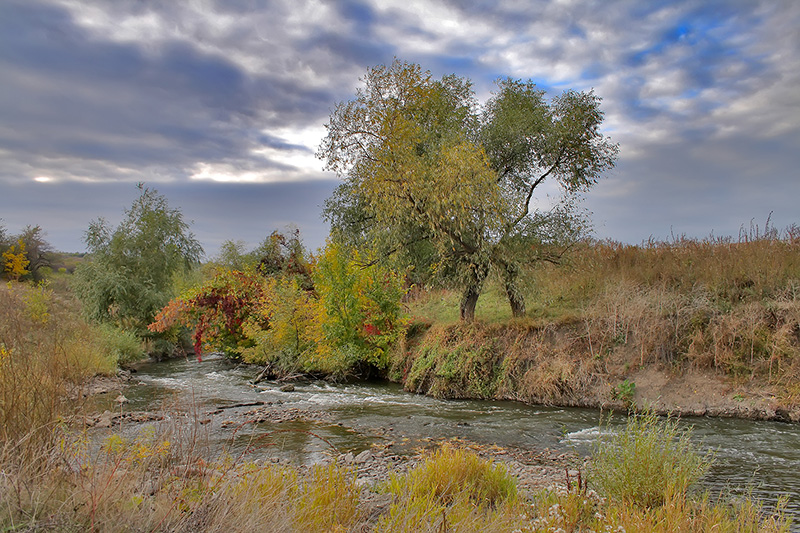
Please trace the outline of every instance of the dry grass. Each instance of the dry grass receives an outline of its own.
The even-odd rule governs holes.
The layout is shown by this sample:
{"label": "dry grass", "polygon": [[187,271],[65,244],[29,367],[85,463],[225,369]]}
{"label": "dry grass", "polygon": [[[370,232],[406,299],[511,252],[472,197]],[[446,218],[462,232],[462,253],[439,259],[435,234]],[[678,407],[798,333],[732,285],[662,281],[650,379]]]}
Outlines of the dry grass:
{"label": "dry grass", "polygon": [[[394,376],[405,380],[410,389],[442,396],[469,395],[468,388],[479,389],[477,397],[508,397],[541,403],[569,403],[593,378],[651,365],[679,373],[688,367],[725,374],[740,380],[758,379],[775,386],[780,403],[790,407],[798,404],[796,384],[800,379],[800,228],[793,226],[781,233],[768,226],[766,231],[753,227],[737,240],[713,238],[698,240],[683,238],[634,246],[610,242],[584,244],[575,249],[564,265],[533,264],[521,282],[529,310],[525,319],[503,319],[499,310],[504,301],[495,281],[479,301],[478,324],[471,328],[456,324],[447,312],[458,308],[456,295],[445,291],[421,292],[410,304],[411,315],[434,326],[412,346],[395,351]],[[479,306],[489,309],[483,317]]]}
{"label": "dry grass", "polygon": [[0,285],[0,443],[17,448],[17,454],[22,454],[29,444],[35,450],[40,439],[51,440],[54,427],[80,409],[79,402],[70,398],[69,392],[88,378],[98,373],[109,373],[115,370],[115,362],[105,355],[102,335],[80,319],[73,301],[63,295],[55,294],[46,286],[33,286],[16,283]]}
{"label": "dry grass", "polygon": [[42,453],[38,460],[43,468],[20,469],[18,461],[11,462],[7,456],[0,464],[6,474],[0,481],[0,527],[7,529],[25,528],[67,531],[137,532],[151,531],[190,532],[232,531],[319,532],[356,530],[363,524],[354,473],[336,465],[315,467],[303,476],[296,469],[270,464],[259,464],[223,455],[209,457],[198,443],[180,439],[192,432],[175,433],[174,428],[163,431],[146,431],[131,439],[112,434],[98,450],[84,437],[62,432],[60,443]]}

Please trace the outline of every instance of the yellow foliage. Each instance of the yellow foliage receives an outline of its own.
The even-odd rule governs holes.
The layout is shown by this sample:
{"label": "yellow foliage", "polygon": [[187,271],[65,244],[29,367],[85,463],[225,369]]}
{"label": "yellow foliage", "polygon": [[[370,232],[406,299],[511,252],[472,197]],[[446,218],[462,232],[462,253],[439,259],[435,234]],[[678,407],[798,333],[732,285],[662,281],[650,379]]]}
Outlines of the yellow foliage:
{"label": "yellow foliage", "polygon": [[8,275],[12,280],[16,280],[30,272],[27,268],[30,262],[27,258],[25,243],[20,239],[18,242],[19,251],[15,251],[15,245],[13,245],[1,255],[3,256],[4,268]]}

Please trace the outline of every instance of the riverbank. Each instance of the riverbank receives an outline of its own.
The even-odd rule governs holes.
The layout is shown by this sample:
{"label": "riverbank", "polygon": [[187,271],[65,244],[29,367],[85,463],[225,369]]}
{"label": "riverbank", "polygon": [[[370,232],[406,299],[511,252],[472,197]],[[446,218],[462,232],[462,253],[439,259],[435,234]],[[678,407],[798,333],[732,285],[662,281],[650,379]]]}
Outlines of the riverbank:
{"label": "riverbank", "polygon": [[[221,360],[187,361],[177,365],[161,363],[140,374],[147,384],[131,386],[122,393],[133,399],[119,408],[125,414],[135,407],[138,389],[187,382],[186,371],[207,381],[208,390],[196,383],[179,398],[195,397],[196,404],[165,409],[164,420],[143,427],[134,417],[119,417],[111,428],[96,426],[88,434],[104,443],[100,451],[88,455],[93,503],[81,506],[82,491],[71,491],[68,505],[49,517],[43,514],[40,523],[65,526],[75,520],[94,524],[98,530],[113,530],[121,515],[146,530],[195,531],[247,531],[256,528],[278,531],[408,531],[410,527],[424,531],[490,531],[605,530],[606,526],[632,531],[712,530],[750,524],[746,530],[789,531],[786,521],[770,507],[763,510],[752,495],[722,504],[684,495],[662,506],[640,506],[603,499],[585,485],[593,464],[577,453],[532,446],[520,447],[480,443],[468,438],[431,437],[449,417],[431,425],[408,403],[398,407],[408,417],[387,411],[385,420],[392,423],[375,424],[365,404],[388,408],[404,397],[441,417],[448,408],[462,414],[446,432],[467,432],[488,422],[496,424],[503,413],[490,408],[485,415],[475,412],[492,404],[477,402],[443,402],[393,391],[379,398],[376,388],[357,392],[357,386],[299,382],[293,392],[282,392],[280,383],[267,382],[249,392],[266,400],[242,401],[227,399],[230,385],[246,386],[245,376],[255,377],[254,368],[244,369]],[[309,447],[325,451],[309,463],[283,459],[279,452],[288,443],[280,437],[301,437]],[[497,468],[510,475],[507,485],[514,495],[495,504],[484,492],[486,476]],[[336,451],[332,443],[337,432],[369,432],[378,439],[374,444],[349,451]],[[519,416],[528,409],[509,414],[516,421],[515,432],[552,433],[555,427],[537,429],[530,422],[547,416],[546,411],[530,412],[530,419]],[[220,453],[209,447],[207,432],[224,431],[230,447]],[[424,490],[429,497],[418,499],[414,486],[420,479],[454,495],[439,499],[439,489]],[[351,403],[363,420],[355,424],[340,404]],[[428,429],[425,434],[408,434],[411,422]],[[445,460],[431,467],[431,458],[444,449]],[[459,504],[461,491],[476,495]],[[573,436],[598,438],[582,430]],[[473,467],[484,473],[473,478]],[[73,516],[69,509],[83,510]]]}
{"label": "riverbank", "polygon": [[540,325],[533,321],[513,321],[502,324],[481,323],[422,326],[409,329],[412,333],[394,352],[389,377],[410,391],[440,398],[510,400],[533,405],[592,408],[607,411],[649,410],[677,416],[703,416],[800,422],[800,396],[791,384],[781,384],[756,375],[746,377],[731,375],[718,369],[700,367],[687,360],[658,361],[657,353],[645,353],[637,343],[618,342],[609,346],[593,335],[583,322]]}

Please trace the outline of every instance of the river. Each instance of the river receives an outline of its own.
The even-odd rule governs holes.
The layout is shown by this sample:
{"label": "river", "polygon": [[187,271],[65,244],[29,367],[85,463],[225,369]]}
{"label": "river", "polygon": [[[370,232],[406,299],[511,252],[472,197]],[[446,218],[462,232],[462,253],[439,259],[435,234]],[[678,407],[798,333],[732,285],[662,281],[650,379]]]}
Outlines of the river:
{"label": "river", "polygon": [[[264,383],[254,387],[250,383],[257,373],[257,368],[235,365],[221,357],[211,357],[201,361],[179,359],[140,366],[135,378],[141,384],[127,388],[123,393],[129,401],[124,408],[131,411],[164,409],[175,416],[193,417],[203,422],[204,433],[211,445],[230,450],[248,450],[278,458],[306,463],[317,462],[332,446],[341,452],[359,452],[375,444],[392,443],[393,449],[411,453],[421,442],[456,437],[477,443],[532,450],[547,448],[589,454],[601,431],[613,431],[624,423],[623,416],[603,417],[597,410],[533,406],[512,402],[439,400],[405,392],[397,384],[377,383],[335,384],[316,382],[297,384],[294,392],[281,392],[276,384]],[[685,418],[680,424],[692,427],[693,440],[715,454],[714,464],[704,483],[713,493],[726,492],[736,497],[750,491],[770,508],[782,496],[788,497],[788,510],[798,531],[800,527],[800,424],[712,418]],[[237,404],[257,402],[318,415],[280,423],[237,424],[235,413],[254,407],[229,408]]]}

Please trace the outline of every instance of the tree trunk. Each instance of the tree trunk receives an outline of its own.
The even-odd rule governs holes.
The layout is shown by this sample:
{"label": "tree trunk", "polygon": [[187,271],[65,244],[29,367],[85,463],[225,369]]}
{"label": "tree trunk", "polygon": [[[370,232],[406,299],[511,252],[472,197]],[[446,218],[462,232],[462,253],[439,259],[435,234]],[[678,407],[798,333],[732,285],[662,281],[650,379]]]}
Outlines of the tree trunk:
{"label": "tree trunk", "polygon": [[460,306],[460,317],[461,321],[469,323],[474,321],[476,304],[480,295],[480,290],[474,286],[470,286],[465,289]]}
{"label": "tree trunk", "polygon": [[517,266],[513,264],[507,264],[504,273],[505,288],[511,309],[513,317],[521,317],[525,315],[526,310],[524,297],[517,286],[516,281],[518,276],[519,270]]}
{"label": "tree trunk", "polygon": [[472,264],[470,267],[470,279],[463,293],[460,306],[460,315],[461,321],[468,323],[474,321],[475,315],[475,308],[483,287],[484,282],[489,272],[489,264]]}

